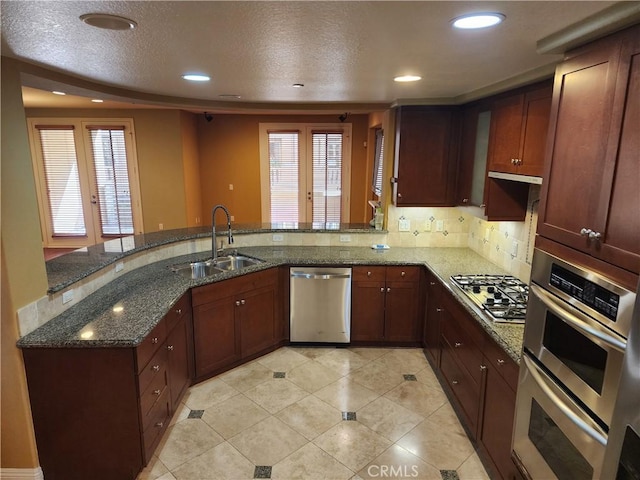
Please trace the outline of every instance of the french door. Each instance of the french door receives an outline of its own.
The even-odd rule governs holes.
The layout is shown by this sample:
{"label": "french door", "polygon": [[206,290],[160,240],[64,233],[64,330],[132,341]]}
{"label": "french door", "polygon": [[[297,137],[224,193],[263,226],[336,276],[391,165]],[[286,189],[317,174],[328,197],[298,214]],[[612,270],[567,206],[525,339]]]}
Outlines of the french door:
{"label": "french door", "polygon": [[95,244],[113,238],[142,233],[142,217],[133,134],[133,124],[132,120],[84,121],[73,119],[29,119],[29,129],[34,170],[36,182],[44,246],[78,248]]}
{"label": "french door", "polygon": [[306,124],[260,124],[261,160],[262,213],[263,222],[285,224],[311,223],[329,228],[338,228],[339,223],[349,222],[351,125],[335,124],[310,125]]}

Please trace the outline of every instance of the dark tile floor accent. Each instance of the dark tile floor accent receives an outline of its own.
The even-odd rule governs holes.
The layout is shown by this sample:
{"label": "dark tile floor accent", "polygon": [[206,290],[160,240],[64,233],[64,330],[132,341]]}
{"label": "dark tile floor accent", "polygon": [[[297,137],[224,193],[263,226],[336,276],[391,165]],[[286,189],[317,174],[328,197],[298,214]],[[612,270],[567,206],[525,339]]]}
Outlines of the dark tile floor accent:
{"label": "dark tile floor accent", "polygon": [[342,412],[342,420],[352,421],[356,421],[357,420],[356,416],[356,412]]}
{"label": "dark tile floor accent", "polygon": [[189,413],[188,418],[193,419],[198,419],[202,418],[203,414],[204,414],[204,410],[191,410]]}
{"label": "dark tile floor accent", "polygon": [[262,479],[267,478],[267,479],[271,478],[272,470],[272,466],[256,466],[254,472],[254,479]]}
{"label": "dark tile floor accent", "polygon": [[273,378],[285,378],[286,374],[286,372],[274,372],[273,374]]}
{"label": "dark tile floor accent", "polygon": [[415,375],[413,374],[403,374],[403,377],[405,381],[417,381],[417,379]]}
{"label": "dark tile floor accent", "polygon": [[442,480],[459,480],[459,476],[456,470],[440,470],[440,473],[442,477]]}

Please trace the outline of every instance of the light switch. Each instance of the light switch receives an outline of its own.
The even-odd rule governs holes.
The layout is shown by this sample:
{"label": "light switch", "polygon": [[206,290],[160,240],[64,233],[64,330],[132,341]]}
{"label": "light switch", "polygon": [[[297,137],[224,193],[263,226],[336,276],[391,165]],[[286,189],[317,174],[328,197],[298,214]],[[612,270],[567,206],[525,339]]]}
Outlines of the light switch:
{"label": "light switch", "polygon": [[436,231],[439,232],[443,232],[444,230],[444,221],[442,220],[437,220],[436,223]]}

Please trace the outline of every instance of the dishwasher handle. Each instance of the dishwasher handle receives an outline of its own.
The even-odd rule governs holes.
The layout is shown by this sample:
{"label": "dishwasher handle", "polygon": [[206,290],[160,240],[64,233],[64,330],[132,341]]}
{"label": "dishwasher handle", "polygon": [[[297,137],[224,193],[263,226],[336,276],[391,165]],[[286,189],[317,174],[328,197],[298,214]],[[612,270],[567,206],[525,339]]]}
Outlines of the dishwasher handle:
{"label": "dishwasher handle", "polygon": [[327,280],[339,278],[351,278],[351,274],[347,273],[343,274],[325,273],[315,273],[297,272],[293,271],[291,274],[291,278],[297,278],[315,280]]}

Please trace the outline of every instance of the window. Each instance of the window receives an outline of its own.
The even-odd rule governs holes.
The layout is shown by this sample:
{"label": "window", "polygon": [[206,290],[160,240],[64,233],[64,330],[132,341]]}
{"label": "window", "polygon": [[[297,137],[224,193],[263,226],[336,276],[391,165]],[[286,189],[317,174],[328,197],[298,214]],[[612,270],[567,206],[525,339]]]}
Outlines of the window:
{"label": "window", "polygon": [[372,190],[379,198],[382,194],[383,170],[384,152],[384,134],[382,129],[377,129],[375,133],[376,139],[374,158],[374,164],[372,180]]}
{"label": "window", "polygon": [[263,222],[286,224],[311,223],[328,228],[339,228],[340,223],[349,222],[349,204],[351,125],[337,124],[260,124],[262,212]]}
{"label": "window", "polygon": [[29,119],[29,130],[35,176],[38,186],[37,190],[44,247],[71,247],[79,248],[97,243],[113,237],[142,233],[142,216],[134,143],[133,122],[128,119],[96,121],[83,121],[79,119]]}

